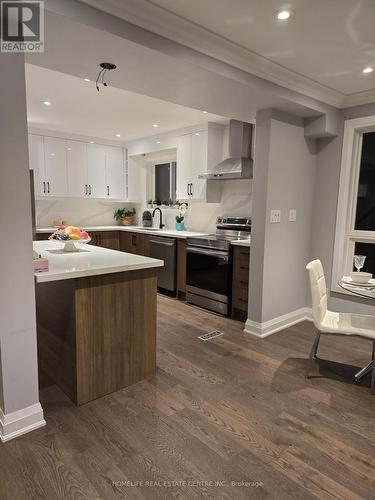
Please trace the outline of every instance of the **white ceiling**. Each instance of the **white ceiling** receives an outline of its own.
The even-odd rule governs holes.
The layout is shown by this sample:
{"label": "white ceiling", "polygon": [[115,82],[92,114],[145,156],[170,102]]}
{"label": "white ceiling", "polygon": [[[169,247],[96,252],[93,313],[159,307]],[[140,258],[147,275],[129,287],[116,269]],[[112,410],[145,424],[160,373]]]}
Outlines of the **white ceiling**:
{"label": "white ceiling", "polygon": [[[375,73],[364,75],[361,70],[368,65],[375,65],[375,0],[293,0],[289,2],[277,0],[149,0],[146,3],[159,6],[236,44],[288,69],[347,95],[367,91],[375,88]],[[297,16],[286,22],[275,21],[273,14],[276,10],[287,7],[294,9]]]}
{"label": "white ceiling", "polygon": [[[94,81],[86,82],[80,78],[26,63],[27,118],[29,126],[37,128],[122,142],[155,135],[165,132],[194,125],[208,121],[220,122],[224,119],[216,115],[189,108],[161,100],[109,86],[97,92]],[[42,103],[46,100],[53,104],[49,107]],[[111,83],[111,76],[108,75],[107,82]],[[154,129],[153,125],[158,123],[159,127]],[[116,137],[117,132],[121,134],[120,138]]]}

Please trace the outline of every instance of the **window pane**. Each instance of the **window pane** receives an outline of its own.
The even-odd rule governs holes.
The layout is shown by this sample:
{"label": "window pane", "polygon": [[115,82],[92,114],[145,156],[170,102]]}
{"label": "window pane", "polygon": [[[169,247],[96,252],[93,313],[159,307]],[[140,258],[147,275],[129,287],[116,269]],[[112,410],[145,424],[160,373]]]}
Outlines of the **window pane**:
{"label": "window pane", "polygon": [[[375,244],[367,243],[363,243],[355,242],[355,255],[362,255],[366,256],[364,267],[360,270],[362,271],[372,273],[375,277]],[[354,267],[353,265],[353,270],[357,270]]]}
{"label": "window pane", "polygon": [[358,190],[355,230],[364,230],[375,231],[375,132],[363,133],[363,141],[360,166],[360,172]]}

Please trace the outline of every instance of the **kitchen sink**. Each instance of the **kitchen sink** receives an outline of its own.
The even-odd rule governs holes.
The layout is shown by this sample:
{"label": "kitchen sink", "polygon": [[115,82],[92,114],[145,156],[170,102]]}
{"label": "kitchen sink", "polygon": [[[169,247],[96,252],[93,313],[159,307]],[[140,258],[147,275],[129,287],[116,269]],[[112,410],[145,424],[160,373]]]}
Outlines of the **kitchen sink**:
{"label": "kitchen sink", "polygon": [[162,229],[158,228],[144,227],[139,228],[143,230],[156,231],[162,231]]}

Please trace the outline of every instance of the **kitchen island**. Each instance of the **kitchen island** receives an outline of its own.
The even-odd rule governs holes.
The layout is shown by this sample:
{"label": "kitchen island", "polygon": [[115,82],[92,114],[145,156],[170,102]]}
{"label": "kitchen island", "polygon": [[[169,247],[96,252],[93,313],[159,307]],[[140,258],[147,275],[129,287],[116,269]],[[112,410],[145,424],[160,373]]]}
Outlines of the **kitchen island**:
{"label": "kitchen island", "polygon": [[35,273],[36,289],[38,347],[38,357],[40,369],[65,392],[75,404],[80,405],[135,383],[153,375],[156,368],[156,320],[157,268],[163,265],[164,261],[78,243],[79,252],[67,253],[62,252],[63,243],[56,241],[37,241],[32,244],[36,253],[49,260],[49,272]]}

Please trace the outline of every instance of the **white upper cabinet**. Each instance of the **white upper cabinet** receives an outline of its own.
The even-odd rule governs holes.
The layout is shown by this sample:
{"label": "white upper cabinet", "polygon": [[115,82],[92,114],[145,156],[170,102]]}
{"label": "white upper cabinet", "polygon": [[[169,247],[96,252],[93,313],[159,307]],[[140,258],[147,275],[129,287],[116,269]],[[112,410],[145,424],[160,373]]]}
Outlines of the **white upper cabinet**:
{"label": "white upper cabinet", "polygon": [[87,161],[88,177],[87,181],[88,187],[88,195],[94,198],[107,198],[106,173],[106,146],[91,144],[87,144]]}
{"label": "white upper cabinet", "polygon": [[106,198],[123,200],[125,196],[125,180],[124,157],[124,152],[122,148],[116,147],[106,147]]}
{"label": "white upper cabinet", "polygon": [[193,200],[202,201],[206,201],[206,190],[207,180],[199,178],[199,175],[207,171],[207,164],[208,134],[207,130],[192,133],[191,142],[191,180],[190,195]]}
{"label": "white upper cabinet", "polygon": [[177,138],[177,156],[176,179],[176,196],[177,200],[181,201],[186,200],[190,198],[191,174],[192,141],[192,134],[186,134]]}
{"label": "white upper cabinet", "polygon": [[208,123],[206,128],[192,133],[186,134],[177,138],[177,164],[176,185],[177,199],[181,201],[189,201],[220,202],[221,196],[221,182],[198,178],[200,175],[210,172],[222,159],[223,137],[223,127],[219,125]]}
{"label": "white upper cabinet", "polygon": [[28,138],[29,150],[29,168],[34,171],[34,188],[36,197],[45,196],[46,194],[45,168],[44,161],[44,148],[43,137],[38,135],[29,134]]}
{"label": "white upper cabinet", "polygon": [[45,170],[46,196],[64,197],[68,195],[68,183],[66,159],[66,141],[62,139],[50,137],[44,137],[44,156]]}
{"label": "white upper cabinet", "polygon": [[[124,154],[126,150],[120,147],[100,145],[81,141],[29,134],[29,168],[34,171],[34,180],[35,196],[40,198],[45,196],[56,197],[91,198],[104,198],[118,200],[126,200],[128,191]],[[134,176],[132,171],[131,176],[132,181]]]}
{"label": "white upper cabinet", "polygon": [[68,140],[66,143],[67,169],[68,175],[68,188],[69,196],[79,198],[84,197],[88,195],[88,182],[87,159],[87,144],[79,141]]}

